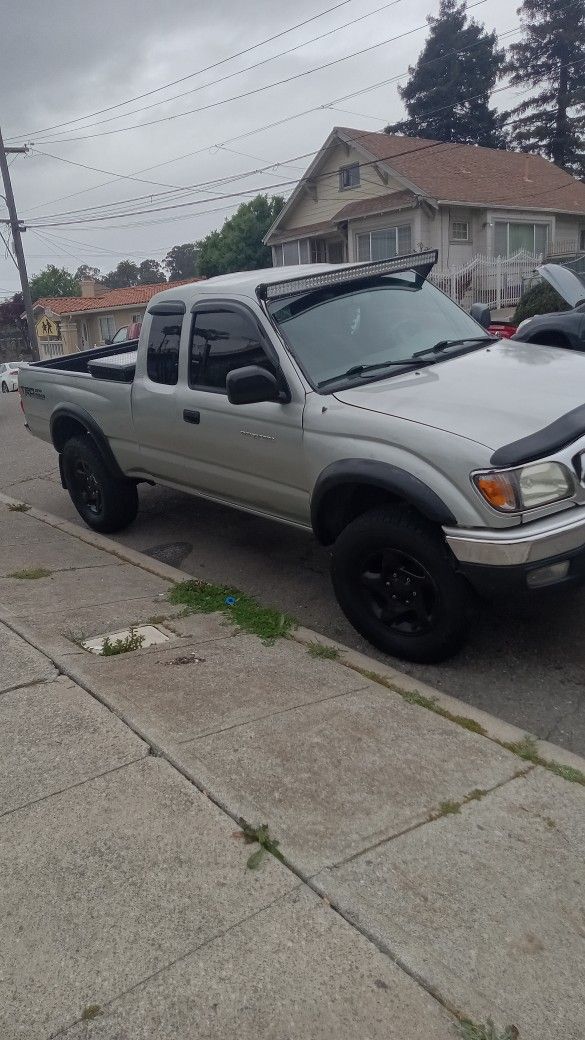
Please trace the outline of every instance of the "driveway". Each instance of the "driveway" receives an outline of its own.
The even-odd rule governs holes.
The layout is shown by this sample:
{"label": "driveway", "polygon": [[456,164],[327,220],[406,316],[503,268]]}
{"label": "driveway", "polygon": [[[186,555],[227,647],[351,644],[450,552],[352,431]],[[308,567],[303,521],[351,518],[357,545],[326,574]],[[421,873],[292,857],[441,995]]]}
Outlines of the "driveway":
{"label": "driveway", "polygon": [[[140,514],[131,528],[113,537],[121,543],[150,554],[207,581],[235,585],[265,603],[295,616],[303,624],[381,660],[390,660],[363,641],[341,614],[331,590],[328,573],[328,554],[308,534],[162,488],[140,486]],[[517,615],[502,607],[479,606],[466,648],[454,660],[440,665],[424,666],[398,662],[399,669],[523,728],[581,754],[585,754],[585,590]],[[68,496],[60,487],[56,455],[51,447],[31,437],[24,428],[17,393],[0,398],[1,490],[56,515],[78,521]]]}

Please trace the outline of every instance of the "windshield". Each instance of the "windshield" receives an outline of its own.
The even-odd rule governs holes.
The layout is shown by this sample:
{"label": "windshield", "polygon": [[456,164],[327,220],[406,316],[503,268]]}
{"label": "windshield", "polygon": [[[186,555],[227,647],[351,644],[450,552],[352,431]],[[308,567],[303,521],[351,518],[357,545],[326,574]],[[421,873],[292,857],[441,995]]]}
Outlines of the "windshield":
{"label": "windshield", "polygon": [[[490,336],[472,319],[436,288],[411,271],[397,276],[382,277],[374,283],[334,286],[269,304],[269,312],[288,342],[299,362],[314,387],[341,378],[352,368],[373,366],[405,360],[406,364],[418,353],[445,341],[457,341],[461,349],[461,341],[474,340],[479,347]],[[432,359],[437,360],[452,356],[447,348]],[[380,378],[380,371],[367,372],[367,379]]]}

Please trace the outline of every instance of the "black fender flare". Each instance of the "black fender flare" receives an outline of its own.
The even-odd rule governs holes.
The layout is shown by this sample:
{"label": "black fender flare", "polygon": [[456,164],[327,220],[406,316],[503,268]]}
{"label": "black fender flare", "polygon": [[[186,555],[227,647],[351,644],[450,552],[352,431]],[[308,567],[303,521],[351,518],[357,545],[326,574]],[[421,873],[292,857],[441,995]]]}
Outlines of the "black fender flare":
{"label": "black fender flare", "polygon": [[332,540],[331,533],[328,529],[327,516],[324,510],[327,498],[336,490],[348,485],[360,485],[379,488],[386,491],[396,499],[414,507],[429,520],[442,526],[456,526],[456,520],[451,511],[437,494],[422,481],[407,471],[391,464],[380,461],[367,459],[346,459],[331,464],[324,469],[317,479],[311,498],[311,524],[317,539],[323,544],[330,544]]}
{"label": "black fender flare", "polygon": [[81,407],[75,404],[59,405],[53,412],[50,419],[50,432],[53,445],[59,454],[61,479],[63,484],[64,478],[61,462],[61,454],[65,443],[68,438],[62,439],[59,435],[59,426],[67,419],[72,420],[84,429],[91,438],[99,452],[101,457],[111,476],[117,480],[127,480],[114,455],[106,435],[91,414]]}

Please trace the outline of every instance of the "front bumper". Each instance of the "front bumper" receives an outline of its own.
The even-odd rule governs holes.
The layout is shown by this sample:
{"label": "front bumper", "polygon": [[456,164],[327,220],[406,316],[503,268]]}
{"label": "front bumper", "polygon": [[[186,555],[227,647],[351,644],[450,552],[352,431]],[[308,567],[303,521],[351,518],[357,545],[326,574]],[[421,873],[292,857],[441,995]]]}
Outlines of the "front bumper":
{"label": "front bumper", "polygon": [[492,597],[500,595],[522,595],[556,587],[581,584],[585,582],[585,509],[579,506],[518,527],[499,530],[445,528],[446,540],[458,563],[458,569],[480,594]]}

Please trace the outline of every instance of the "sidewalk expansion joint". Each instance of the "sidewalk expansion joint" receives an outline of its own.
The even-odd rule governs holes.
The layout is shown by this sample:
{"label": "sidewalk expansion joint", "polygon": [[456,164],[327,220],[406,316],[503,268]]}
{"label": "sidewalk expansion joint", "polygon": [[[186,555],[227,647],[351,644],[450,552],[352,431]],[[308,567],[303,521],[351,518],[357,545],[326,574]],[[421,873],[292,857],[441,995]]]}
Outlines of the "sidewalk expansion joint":
{"label": "sidewalk expansion joint", "polygon": [[517,771],[513,775],[482,791],[473,791],[455,803],[440,803],[450,807],[442,811],[440,805],[436,811],[431,811],[426,818],[417,821],[392,834],[381,839],[341,860],[323,867],[309,879],[316,878],[325,870],[335,870],[346,865],[379,848],[423,827],[431,825],[449,814],[458,814],[460,809],[464,806],[488,797],[501,788],[519,779],[523,779],[537,767],[531,763],[524,768]]}
{"label": "sidewalk expansion joint", "polygon": [[34,679],[23,683],[16,684],[7,688],[0,690],[0,698],[6,694],[7,694],[30,688],[34,686],[38,686],[53,683],[57,681],[62,677],[62,673],[55,667],[55,674],[50,677]]}
{"label": "sidewalk expansion joint", "polygon": [[0,821],[7,817],[57,796],[82,787],[89,783],[117,772],[141,761],[148,755],[148,748],[146,748],[143,754],[111,768],[84,778],[84,779],[61,788],[19,805],[0,813]]}
{"label": "sidewalk expansion joint", "polygon": [[[138,980],[123,990],[116,994],[109,1000],[100,1006],[100,1010],[109,1008],[117,1002],[172,968],[191,957],[200,953],[209,946],[228,935],[233,931],[247,924],[276,905],[287,900],[297,891],[301,888],[301,883],[286,892],[276,897],[264,906],[236,921],[179,955],[151,973]],[[83,1021],[80,1017],[63,1026],[48,1036],[47,1040],[55,1040],[66,1033],[72,1028]]]}
{"label": "sidewalk expansion joint", "polygon": [[297,703],[278,710],[257,716],[252,719],[236,722],[228,726],[207,730],[194,736],[175,742],[177,747],[195,743],[208,737],[213,736],[251,725],[292,712],[299,709],[313,705],[324,704],[330,701],[339,700],[367,689],[368,687],[361,686],[356,688],[329,695],[325,697]]}

